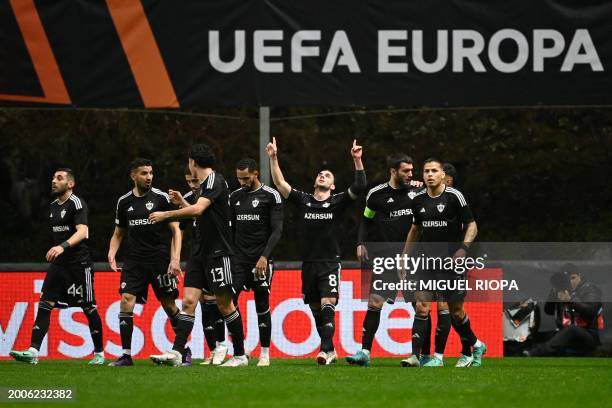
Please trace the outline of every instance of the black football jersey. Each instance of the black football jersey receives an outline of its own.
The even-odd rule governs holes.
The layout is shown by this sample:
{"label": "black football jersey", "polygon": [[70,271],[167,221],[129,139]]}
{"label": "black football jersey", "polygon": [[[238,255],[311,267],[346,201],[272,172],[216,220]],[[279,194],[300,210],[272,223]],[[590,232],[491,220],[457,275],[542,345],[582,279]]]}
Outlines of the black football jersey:
{"label": "black football jersey", "polygon": [[366,205],[363,216],[374,221],[374,231],[368,231],[368,241],[379,242],[405,242],[408,233],[413,222],[412,207],[412,200],[419,191],[414,189],[396,189],[390,186],[388,182],[372,188],[368,193],[366,197]]}
{"label": "black football jersey", "polygon": [[[62,203],[57,199],[50,204],[49,213],[49,221],[52,238],[52,245],[55,246],[59,245],[70,238],[76,231],[76,225],[88,225],[88,208],[84,200],[73,193],[67,200]],[[87,262],[91,260],[86,240],[82,240],[78,245],[68,248],[51,263],[58,264],[67,264]]]}
{"label": "black football jersey", "polygon": [[[190,225],[192,226],[191,231],[191,253],[194,254],[197,249],[197,244],[196,244],[199,239],[199,230],[197,226],[197,218],[186,218],[179,220],[179,228],[184,231]],[[195,193],[191,190],[183,196],[186,201],[191,205],[196,204],[199,194],[198,192]]]}
{"label": "black football jersey", "polygon": [[255,263],[262,255],[269,259],[271,248],[267,248],[269,239],[273,229],[273,222],[282,221],[283,213],[283,204],[279,192],[263,183],[260,188],[254,191],[248,191],[242,188],[233,192],[230,197],[230,204],[232,211],[232,224],[234,235],[234,246],[237,262]]}
{"label": "black football jersey", "polygon": [[119,198],[117,202],[115,223],[118,227],[127,229],[127,245],[126,260],[149,263],[165,262],[169,260],[169,246],[171,239],[171,233],[168,227],[169,220],[159,223],[153,223],[148,219],[151,212],[171,210],[169,195],[156,188],[151,188],[144,196],[138,197],[131,191]]}
{"label": "black football jersey", "polygon": [[319,201],[311,194],[292,189],[287,201],[297,205],[298,211],[300,234],[300,252],[302,261],[336,261],[341,257],[337,238],[338,229],[345,211],[353,201],[347,191],[337,194],[332,194],[327,200]]}
{"label": "black football jersey", "polygon": [[198,237],[197,241],[194,241],[194,255],[215,257],[233,255],[231,227],[231,213],[229,203],[229,188],[224,178],[220,173],[214,171],[201,183],[198,198],[206,198],[211,201],[211,205],[197,218]]}
{"label": "black football jersey", "polygon": [[[414,198],[412,204],[412,209],[414,217],[414,224],[422,227],[422,233],[420,241],[424,243],[433,242],[460,243],[463,239],[463,226],[473,221],[474,219],[468,203],[461,192],[453,188],[447,186],[441,194],[435,197],[429,196],[426,189],[419,192]],[[458,248],[459,244],[455,245],[449,245],[448,256]]]}

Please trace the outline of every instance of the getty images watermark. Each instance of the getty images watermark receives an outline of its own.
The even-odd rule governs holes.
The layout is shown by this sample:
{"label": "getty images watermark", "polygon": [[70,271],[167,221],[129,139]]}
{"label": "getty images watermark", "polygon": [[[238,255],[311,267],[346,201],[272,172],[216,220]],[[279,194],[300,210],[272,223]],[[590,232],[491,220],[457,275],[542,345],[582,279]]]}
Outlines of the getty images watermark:
{"label": "getty images watermark", "polygon": [[487,269],[485,263],[487,255],[475,257],[451,257],[429,256],[422,254],[415,256],[404,254],[397,254],[389,257],[373,257],[371,267],[372,273],[377,276],[372,278],[372,287],[378,291],[516,291],[520,290],[517,281],[513,279],[486,278],[466,279],[466,272],[483,271]]}

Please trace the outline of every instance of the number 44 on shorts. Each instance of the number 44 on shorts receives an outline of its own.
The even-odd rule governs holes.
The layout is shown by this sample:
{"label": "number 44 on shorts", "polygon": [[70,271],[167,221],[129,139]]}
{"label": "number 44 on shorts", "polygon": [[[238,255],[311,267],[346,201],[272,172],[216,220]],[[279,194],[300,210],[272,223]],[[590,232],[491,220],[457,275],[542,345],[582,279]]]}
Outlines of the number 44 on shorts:
{"label": "number 44 on shorts", "polygon": [[76,296],[82,297],[83,295],[83,285],[79,285],[77,288],[75,283],[74,285],[74,283],[68,288],[67,293],[70,295],[74,297],[78,297]]}

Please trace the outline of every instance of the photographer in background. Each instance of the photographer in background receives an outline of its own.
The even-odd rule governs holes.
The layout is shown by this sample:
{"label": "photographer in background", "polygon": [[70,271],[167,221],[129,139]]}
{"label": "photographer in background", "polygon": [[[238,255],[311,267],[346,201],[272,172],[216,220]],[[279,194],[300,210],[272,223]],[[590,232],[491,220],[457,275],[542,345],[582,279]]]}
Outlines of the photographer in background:
{"label": "photographer in background", "polygon": [[592,283],[584,279],[582,275],[573,264],[566,264],[561,271],[554,274],[551,278],[552,289],[544,308],[545,314],[554,315],[558,331],[547,341],[537,345],[530,350],[523,353],[527,356],[547,356],[571,354],[584,355],[594,351],[600,344],[598,330],[602,307],[600,289]]}

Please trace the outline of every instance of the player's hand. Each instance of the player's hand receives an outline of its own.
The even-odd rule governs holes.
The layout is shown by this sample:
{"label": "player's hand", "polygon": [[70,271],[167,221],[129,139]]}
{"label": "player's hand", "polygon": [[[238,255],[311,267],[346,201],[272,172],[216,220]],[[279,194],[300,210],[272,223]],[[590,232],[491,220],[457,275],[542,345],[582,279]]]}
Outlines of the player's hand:
{"label": "player's hand", "polygon": [[571,297],[568,291],[566,290],[562,292],[558,292],[557,295],[558,299],[563,302],[567,302],[571,301]]}
{"label": "player's hand", "polygon": [[267,259],[265,256],[260,256],[255,266],[256,274],[259,279],[264,279],[268,264]]}
{"label": "player's hand", "polygon": [[420,188],[424,186],[424,183],[420,181],[416,180],[411,180],[409,184],[412,187],[416,188]]}
{"label": "player's hand", "polygon": [[52,262],[53,261],[64,252],[64,248],[60,246],[55,246],[51,248],[50,248],[45,257],[48,262]]}
{"label": "player's hand", "polygon": [[267,144],[266,149],[267,153],[270,158],[275,159],[277,156],[277,151],[278,151],[275,137],[273,137],[272,140],[272,142]]}
{"label": "player's hand", "polygon": [[168,212],[154,212],[149,215],[149,220],[151,220],[154,224],[157,223],[162,222],[168,218],[167,213]]}
{"label": "player's hand", "polygon": [[367,250],[365,245],[361,244],[357,246],[357,257],[360,262],[364,263],[369,259],[368,256]]}
{"label": "player's hand", "polygon": [[171,260],[168,267],[168,271],[167,272],[178,280],[182,273],[179,260]]}
{"label": "player's hand", "polygon": [[115,272],[119,271],[117,266],[115,257],[108,256],[108,262],[110,266],[111,269]]}
{"label": "player's hand", "polygon": [[183,198],[182,194],[178,191],[177,191],[170,189],[168,192],[169,197],[172,204],[177,205],[177,206],[182,204],[183,202]]}
{"label": "player's hand", "polygon": [[355,139],[354,138],[353,143],[351,150],[351,155],[353,158],[354,159],[362,159],[363,147],[359,145],[357,145],[357,140]]}
{"label": "player's hand", "polygon": [[274,136],[272,139],[272,142],[267,144],[266,149],[268,155],[271,159],[275,159],[277,156],[277,149],[276,140]]}

